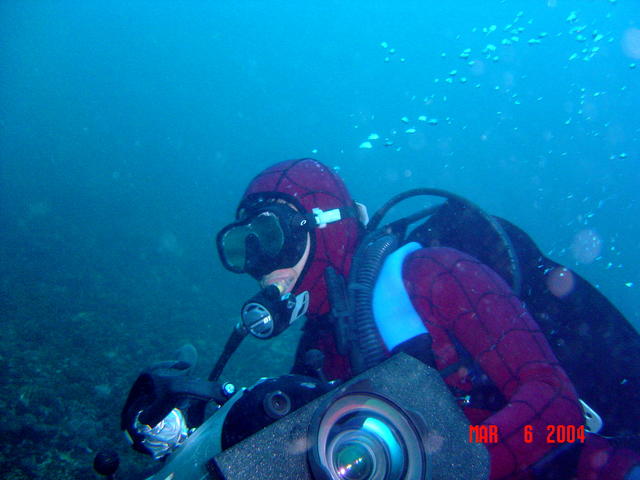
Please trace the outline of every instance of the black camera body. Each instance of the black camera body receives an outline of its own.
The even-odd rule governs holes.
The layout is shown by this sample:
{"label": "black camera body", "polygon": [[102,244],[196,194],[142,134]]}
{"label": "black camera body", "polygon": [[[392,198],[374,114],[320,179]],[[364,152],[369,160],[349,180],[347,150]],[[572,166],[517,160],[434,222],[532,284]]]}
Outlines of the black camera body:
{"label": "black camera body", "polygon": [[[469,424],[438,372],[407,354],[398,354],[381,364],[348,381],[336,390],[325,394],[231,447],[215,455],[207,464],[208,475],[217,480],[252,480],[258,478],[267,480],[302,479],[324,480],[332,477],[328,474],[313,468],[308,459],[308,452],[314,448],[317,440],[309,433],[331,401],[367,382],[376,396],[385,397],[408,413],[409,423],[420,425],[420,450],[425,468],[419,472],[419,478],[472,480],[489,478],[489,455],[483,444],[469,442]],[[366,478],[356,472],[351,475],[335,478]],[[399,478],[411,478],[410,473]]]}

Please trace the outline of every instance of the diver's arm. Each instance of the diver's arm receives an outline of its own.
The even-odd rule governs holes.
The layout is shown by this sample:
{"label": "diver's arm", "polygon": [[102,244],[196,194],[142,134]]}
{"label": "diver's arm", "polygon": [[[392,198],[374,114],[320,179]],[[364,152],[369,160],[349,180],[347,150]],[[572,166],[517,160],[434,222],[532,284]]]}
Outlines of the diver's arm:
{"label": "diver's arm", "polygon": [[[483,423],[498,426],[499,443],[487,445],[491,456],[491,478],[500,478],[525,469],[542,458],[554,446],[546,442],[547,425],[581,425],[582,418],[575,390],[553,354],[545,338],[534,321],[503,280],[491,270],[470,256],[449,248],[432,248],[416,251],[406,259],[403,268],[403,278],[411,300],[433,338],[433,348],[437,366],[441,370],[461,361],[457,348],[463,348],[477,363],[506,399],[506,406],[486,418]],[[471,374],[462,366],[446,377],[447,384],[463,391],[471,387]],[[526,427],[530,424],[533,437],[530,443],[524,440]]]}

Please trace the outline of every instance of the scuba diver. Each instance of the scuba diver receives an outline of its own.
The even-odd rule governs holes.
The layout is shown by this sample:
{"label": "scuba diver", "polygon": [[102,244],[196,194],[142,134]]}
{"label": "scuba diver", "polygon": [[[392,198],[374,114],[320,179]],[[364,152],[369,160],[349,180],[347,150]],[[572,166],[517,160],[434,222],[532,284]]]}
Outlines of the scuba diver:
{"label": "scuba diver", "polygon": [[[233,272],[250,274],[263,288],[242,307],[244,326],[259,338],[272,338],[300,317],[306,317],[291,373],[326,381],[350,379],[402,351],[438,370],[471,425],[496,426],[500,440],[487,443],[491,479],[524,478],[640,479],[637,355],[640,343],[637,333],[605,298],[578,275],[544,257],[525,233],[507,221],[488,215],[461,197],[432,188],[408,193],[386,204],[370,221],[363,206],[353,201],[345,185],[333,170],[315,160],[307,158],[276,163],[256,176],[249,184],[236,211],[236,220],[217,233],[217,248],[224,267]],[[444,196],[446,202],[380,227],[382,216],[400,201],[415,195]],[[616,361],[607,364],[606,356],[582,345],[586,336],[575,331],[586,322],[603,346],[618,344],[608,352]],[[132,433],[132,421],[149,432],[153,428],[134,415],[141,410],[132,391],[122,418],[122,429]],[[584,442],[550,437],[549,428],[574,431],[587,424]],[[572,291],[554,295],[548,279],[571,282]],[[155,455],[153,442],[134,442],[138,449]],[[311,354],[320,351],[324,356],[322,363],[308,361]],[[220,361],[209,380],[217,379],[224,363]],[[224,398],[220,392],[208,392],[200,398]],[[188,435],[182,418],[179,423],[179,437]],[[181,415],[178,407],[169,415]]]}
{"label": "scuba diver", "polygon": [[[340,304],[341,288],[329,284],[346,283],[353,268],[366,270],[367,265],[354,265],[358,247],[376,250],[377,244],[393,241],[385,236],[364,238],[366,218],[334,171],[311,158],[278,163],[252,179],[237,209],[236,221],[218,233],[218,248],[223,264],[231,271],[251,274],[264,288],[275,285],[282,294],[309,295],[304,332],[298,347],[293,372],[313,375],[304,362],[305,352],[316,348],[326,355],[322,373],[329,379],[347,378],[381,361],[391,353],[404,350],[435,366],[460,400],[461,407],[472,424],[498,425],[501,442],[487,445],[491,458],[491,478],[517,477],[533,470],[556,452],[546,437],[548,425],[582,425],[584,416],[573,385],[555,356],[543,332],[505,280],[474,257],[446,245],[439,237],[415,242],[410,236],[388,247],[377,277],[373,281],[369,311],[373,326],[357,317],[366,314],[355,312],[356,333],[346,331],[342,319],[347,313],[331,306]],[[582,449],[586,455],[579,464],[582,474],[597,473],[602,478],[614,478],[614,470],[624,471],[640,461],[638,454],[606,450],[600,445],[594,449],[608,460],[596,465],[589,458],[591,441]],[[533,425],[534,441],[526,444],[523,429]],[[446,220],[433,219],[433,229],[446,224]],[[429,225],[419,230],[429,234]]]}

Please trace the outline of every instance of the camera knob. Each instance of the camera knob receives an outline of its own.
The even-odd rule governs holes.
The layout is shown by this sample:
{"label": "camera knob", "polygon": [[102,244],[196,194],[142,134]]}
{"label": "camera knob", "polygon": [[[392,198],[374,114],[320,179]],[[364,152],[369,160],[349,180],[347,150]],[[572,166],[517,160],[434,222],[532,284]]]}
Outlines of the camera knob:
{"label": "camera knob", "polygon": [[119,466],[119,455],[113,450],[101,450],[95,456],[93,464],[94,469],[97,473],[110,479],[113,479],[115,473]]}
{"label": "camera knob", "polygon": [[279,390],[275,390],[265,395],[263,402],[263,407],[268,416],[276,420],[281,418],[289,413],[291,409],[291,400],[287,394]]}

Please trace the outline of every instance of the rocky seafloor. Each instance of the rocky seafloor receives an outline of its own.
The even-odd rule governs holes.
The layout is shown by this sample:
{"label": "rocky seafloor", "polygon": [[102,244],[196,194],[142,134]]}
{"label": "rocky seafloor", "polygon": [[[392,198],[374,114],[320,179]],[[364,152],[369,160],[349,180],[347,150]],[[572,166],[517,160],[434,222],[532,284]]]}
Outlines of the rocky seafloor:
{"label": "rocky seafloor", "polygon": [[[171,359],[174,351],[185,343],[192,343],[198,349],[200,361],[195,373],[206,377],[233,326],[241,301],[222,294],[213,283],[198,287],[180,269],[180,262],[143,262],[141,273],[117,278],[104,265],[79,259],[51,261],[58,254],[52,246],[40,256],[33,245],[4,243],[3,256],[12,260],[3,266],[0,282],[0,410],[2,414],[0,452],[0,470],[5,480],[40,479],[98,478],[92,468],[93,457],[100,449],[112,448],[120,455],[121,464],[117,479],[142,479],[154,461],[130,448],[119,428],[120,412],[131,384],[144,367],[157,361]],[[259,377],[288,372],[294,352],[297,332],[293,330],[270,342],[247,339],[221,377],[240,386],[251,384]]]}

